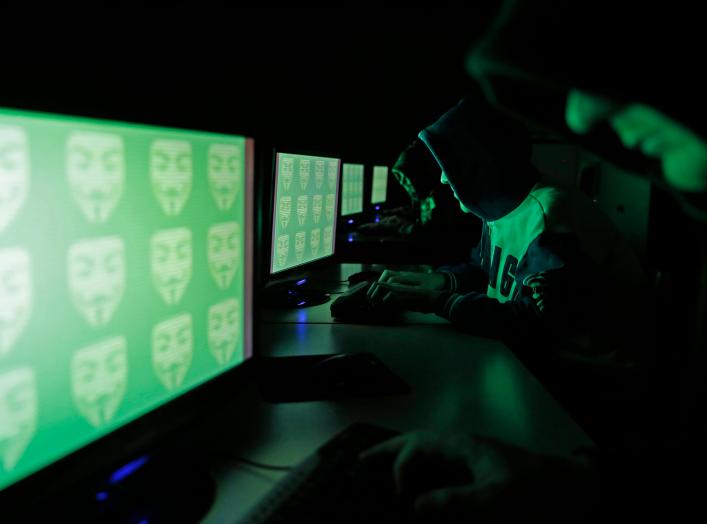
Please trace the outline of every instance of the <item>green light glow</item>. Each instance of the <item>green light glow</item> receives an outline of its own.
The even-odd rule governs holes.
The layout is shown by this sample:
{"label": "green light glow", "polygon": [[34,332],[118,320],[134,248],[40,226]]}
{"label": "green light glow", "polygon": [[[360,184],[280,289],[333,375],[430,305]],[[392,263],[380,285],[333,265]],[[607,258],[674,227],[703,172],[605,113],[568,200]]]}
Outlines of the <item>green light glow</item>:
{"label": "green light glow", "polygon": [[333,254],[340,165],[340,159],[333,158],[277,153],[277,168],[275,198],[273,208],[273,225],[271,273],[283,271]]}
{"label": "green light glow", "polygon": [[373,179],[371,197],[371,204],[385,203],[387,196],[388,167],[384,166],[373,166]]}
{"label": "green light glow", "polygon": [[487,411],[486,415],[490,420],[492,426],[498,428],[501,434],[514,435],[518,438],[524,438],[528,437],[531,427],[529,419],[529,409],[523,392],[518,387],[519,381],[517,364],[505,356],[492,359],[486,364],[481,374],[480,385],[480,393],[486,401]]}
{"label": "green light glow", "polygon": [[362,212],[363,206],[364,166],[360,164],[343,164],[342,173],[341,217]]}
{"label": "green light glow", "polygon": [[436,206],[433,196],[428,196],[420,201],[420,215],[421,223],[425,224],[431,221],[433,211]]}
{"label": "green light glow", "polygon": [[244,292],[243,276],[246,138],[242,137],[0,109],[0,489],[12,483],[243,361]]}
{"label": "green light glow", "polygon": [[668,183],[682,191],[697,192],[707,190],[707,142],[695,133],[678,122],[650,106],[639,104],[624,104],[577,90],[571,90],[568,96],[565,116],[568,127],[578,133],[586,133],[599,122],[607,121],[617,134],[626,148],[638,150],[647,156],[661,160],[665,178]]}

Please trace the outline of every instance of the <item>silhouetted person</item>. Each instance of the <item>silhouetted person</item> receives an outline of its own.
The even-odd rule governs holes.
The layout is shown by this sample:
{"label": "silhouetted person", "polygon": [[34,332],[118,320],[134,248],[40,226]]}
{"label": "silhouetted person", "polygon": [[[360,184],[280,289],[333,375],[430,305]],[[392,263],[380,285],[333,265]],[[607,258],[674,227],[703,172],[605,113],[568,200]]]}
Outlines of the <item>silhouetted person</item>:
{"label": "silhouetted person", "polygon": [[[702,62],[702,18],[695,6],[642,4],[623,14],[615,3],[608,9],[594,2],[561,3],[539,0],[507,2],[469,58],[470,72],[483,83],[489,100],[507,112],[569,136],[618,165],[647,176],[671,194],[695,222],[704,220],[707,201],[707,121],[702,109],[706,83],[697,65]],[[502,521],[540,516],[544,521],[571,522],[666,520],[681,522],[704,519],[703,482],[696,473],[705,469],[705,373],[704,360],[705,290],[707,278],[704,228],[690,227],[682,259],[687,269],[683,284],[698,291],[689,310],[694,329],[690,337],[692,352],[686,363],[687,400],[671,409],[685,412],[687,424],[675,424],[656,408],[652,424],[641,438],[623,447],[580,450],[572,457],[542,455],[489,438],[452,435],[409,434],[384,443],[365,454],[394,456],[393,473],[402,492],[414,497],[419,514],[435,522]],[[688,226],[671,215],[662,215],[658,222]],[[660,391],[665,384],[656,381],[653,387]]]}
{"label": "silhouetted person", "polygon": [[560,188],[543,178],[531,163],[531,140],[526,128],[505,118],[479,97],[468,97],[419,134],[420,138],[437,161],[442,183],[448,185],[463,211],[477,216],[482,222],[481,239],[469,262],[439,269],[433,274],[387,271],[369,293],[373,302],[394,303],[406,309],[436,313],[472,334],[504,339],[540,351],[562,350],[580,355],[602,355],[610,358],[628,350],[645,351],[644,343],[636,344],[637,308],[633,303],[645,304],[645,283],[639,263],[614,225],[590,200],[578,191]]}

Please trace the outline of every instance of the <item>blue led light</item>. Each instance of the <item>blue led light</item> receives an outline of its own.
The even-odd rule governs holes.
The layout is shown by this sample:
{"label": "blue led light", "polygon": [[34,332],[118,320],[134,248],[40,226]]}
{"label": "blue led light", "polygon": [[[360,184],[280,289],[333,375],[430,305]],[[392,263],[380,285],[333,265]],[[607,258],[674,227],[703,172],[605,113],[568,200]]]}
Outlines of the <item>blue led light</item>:
{"label": "blue led light", "polygon": [[305,305],[306,302],[305,301],[301,301],[297,303],[297,306],[301,306]]}
{"label": "blue led light", "polygon": [[347,238],[348,243],[349,242],[353,242],[354,241],[354,237],[353,234],[349,234]]}
{"label": "blue led light", "polygon": [[380,222],[380,217],[378,216],[376,216],[374,221],[377,223]]}
{"label": "blue led light", "polygon": [[375,210],[380,210],[380,206],[378,205],[376,205],[375,208]]}
{"label": "blue led light", "polygon": [[298,280],[295,284],[296,286],[300,286],[306,283],[307,282],[307,278],[302,278],[304,279]]}
{"label": "blue led light", "polygon": [[101,492],[96,493],[96,500],[100,501],[104,501],[108,499],[109,498],[109,494],[106,492],[105,491],[101,491]]}
{"label": "blue led light", "polygon": [[130,462],[118,469],[110,476],[109,481],[110,484],[116,484],[120,482],[132,474],[143,466],[150,458],[146,455]]}
{"label": "blue led light", "polygon": [[354,220],[353,219],[349,219],[348,222],[348,224],[353,224],[354,222]]}

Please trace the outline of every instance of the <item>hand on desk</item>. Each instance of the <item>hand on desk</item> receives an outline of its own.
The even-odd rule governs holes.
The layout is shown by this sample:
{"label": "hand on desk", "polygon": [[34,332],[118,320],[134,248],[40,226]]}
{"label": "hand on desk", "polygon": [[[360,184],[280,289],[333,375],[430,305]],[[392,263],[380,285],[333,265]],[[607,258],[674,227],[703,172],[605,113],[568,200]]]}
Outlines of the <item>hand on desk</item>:
{"label": "hand on desk", "polygon": [[396,215],[390,215],[379,219],[378,222],[363,223],[357,228],[357,232],[361,234],[374,235],[393,235],[404,232],[410,228],[411,222]]}
{"label": "hand on desk", "polygon": [[385,270],[378,281],[373,284],[369,290],[368,295],[371,304],[375,306],[381,304],[394,305],[403,309],[427,313],[433,312],[435,303],[442,293],[446,280],[442,274],[435,273],[410,272]]}
{"label": "hand on desk", "polygon": [[[415,432],[393,438],[363,452],[360,457],[361,461],[389,458],[393,460],[392,472],[398,494],[412,501],[416,515],[426,522],[463,522],[495,520],[517,514],[527,517],[523,512],[562,513],[561,507],[565,501],[558,502],[557,497],[562,495],[555,488],[558,484],[569,489],[574,496],[579,495],[571,482],[579,474],[586,477],[588,472],[571,459],[538,454],[493,438],[458,434],[439,434],[428,432]],[[513,505],[519,502],[528,504],[529,499],[533,507]],[[587,496],[583,490],[580,496]]]}

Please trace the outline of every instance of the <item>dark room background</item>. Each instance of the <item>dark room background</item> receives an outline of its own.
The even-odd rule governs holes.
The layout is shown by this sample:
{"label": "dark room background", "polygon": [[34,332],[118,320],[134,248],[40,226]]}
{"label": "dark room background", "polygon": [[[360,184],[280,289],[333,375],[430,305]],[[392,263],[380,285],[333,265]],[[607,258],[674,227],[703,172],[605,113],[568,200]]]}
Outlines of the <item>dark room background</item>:
{"label": "dark room background", "polygon": [[37,23],[26,14],[4,35],[5,48],[16,50],[6,55],[0,99],[1,106],[223,132],[243,133],[282,144],[340,155],[355,161],[392,163],[405,145],[423,128],[456,102],[467,89],[469,80],[464,71],[463,56],[493,13],[495,8],[359,8],[241,9],[233,5],[180,4],[150,9],[121,8],[101,13],[79,13],[72,22],[64,18]]}

